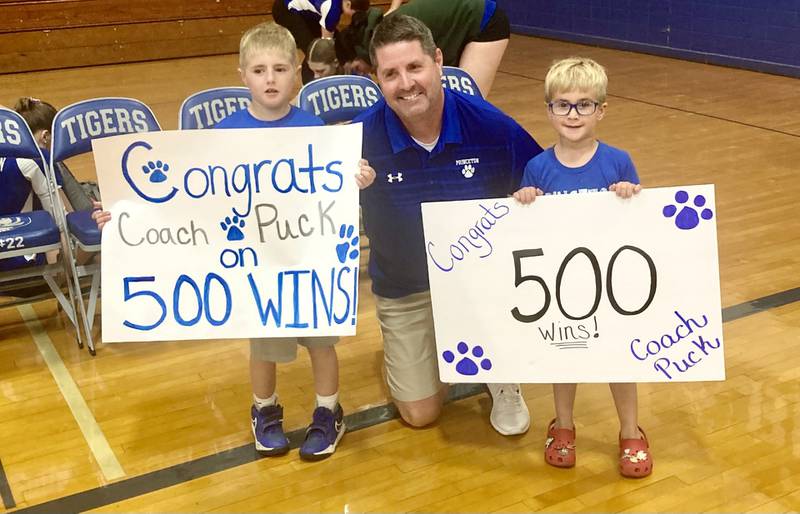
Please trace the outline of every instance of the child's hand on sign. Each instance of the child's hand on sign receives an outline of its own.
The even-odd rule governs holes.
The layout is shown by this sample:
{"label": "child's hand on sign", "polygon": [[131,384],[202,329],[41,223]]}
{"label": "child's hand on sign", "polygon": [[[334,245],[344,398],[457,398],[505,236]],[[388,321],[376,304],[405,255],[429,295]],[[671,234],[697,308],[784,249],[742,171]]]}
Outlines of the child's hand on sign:
{"label": "child's hand on sign", "polygon": [[91,215],[92,219],[96,221],[98,228],[102,231],[104,225],[111,220],[111,213],[107,211],[102,210],[102,204],[97,201],[93,201],[93,211]]}
{"label": "child's hand on sign", "polygon": [[529,204],[535,201],[536,197],[544,194],[542,190],[538,188],[532,186],[528,186],[520,189],[513,194],[513,197],[521,203],[524,204]]}
{"label": "child's hand on sign", "polygon": [[618,197],[625,198],[629,198],[636,194],[640,192],[642,188],[640,184],[635,184],[628,182],[620,182],[609,185],[609,191],[615,191]]}
{"label": "child's hand on sign", "polygon": [[364,159],[360,159],[359,164],[359,172],[355,176],[359,189],[364,189],[372,184],[376,176],[375,170],[369,165],[368,161]]}

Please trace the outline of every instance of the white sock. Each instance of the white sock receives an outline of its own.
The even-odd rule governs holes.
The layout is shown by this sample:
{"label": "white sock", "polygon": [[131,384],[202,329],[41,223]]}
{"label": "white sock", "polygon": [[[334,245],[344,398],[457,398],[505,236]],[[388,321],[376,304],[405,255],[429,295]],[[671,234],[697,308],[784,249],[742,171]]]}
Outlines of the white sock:
{"label": "white sock", "polygon": [[316,407],[325,407],[334,412],[338,403],[338,391],[332,395],[328,396],[322,396],[318,394],[316,396]]}
{"label": "white sock", "polygon": [[260,410],[266,407],[276,405],[278,400],[277,393],[273,393],[269,398],[264,399],[257,397],[254,393],[253,398],[254,404],[256,408]]}

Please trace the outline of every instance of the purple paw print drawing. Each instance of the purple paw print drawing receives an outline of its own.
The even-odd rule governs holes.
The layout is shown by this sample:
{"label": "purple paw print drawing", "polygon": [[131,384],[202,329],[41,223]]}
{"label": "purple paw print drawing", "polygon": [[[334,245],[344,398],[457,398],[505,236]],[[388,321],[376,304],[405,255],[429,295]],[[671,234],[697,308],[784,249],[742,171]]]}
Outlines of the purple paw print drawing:
{"label": "purple paw print drawing", "polygon": [[[701,218],[705,220],[710,220],[713,216],[712,210],[708,208],[703,208],[706,203],[705,197],[701,195],[696,195],[693,200],[694,207],[687,205],[683,205],[682,209],[678,213],[678,206],[688,203],[689,195],[686,191],[680,190],[675,193],[675,200],[678,205],[667,204],[663,209],[663,216],[669,218],[675,216],[675,225],[680,229],[685,230],[689,230],[698,226]],[[703,209],[702,210],[698,216],[699,209]]]}
{"label": "purple paw print drawing", "polygon": [[[462,341],[457,344],[457,351],[462,357],[456,364],[455,368],[457,373],[467,376],[473,376],[478,374],[481,368],[484,370],[490,370],[492,366],[490,359],[486,358],[481,359],[484,354],[483,348],[477,345],[472,348],[471,354],[475,359],[466,354],[469,352],[469,345]],[[451,350],[447,350],[442,353],[442,356],[447,363],[454,363],[456,356]],[[480,369],[475,361],[480,359]]]}

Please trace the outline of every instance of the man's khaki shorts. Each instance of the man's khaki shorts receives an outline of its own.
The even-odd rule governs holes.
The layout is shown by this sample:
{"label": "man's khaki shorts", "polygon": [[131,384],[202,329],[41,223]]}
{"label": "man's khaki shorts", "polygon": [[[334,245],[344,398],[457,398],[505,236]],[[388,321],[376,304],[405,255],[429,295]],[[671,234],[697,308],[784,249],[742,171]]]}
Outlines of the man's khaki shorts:
{"label": "man's khaki shorts", "polygon": [[263,361],[286,363],[295,360],[297,355],[297,346],[301,345],[307,348],[314,347],[324,347],[336,345],[340,337],[334,336],[332,337],[297,337],[275,338],[260,338],[250,339],[251,357]]}
{"label": "man's khaki shorts", "polygon": [[395,299],[382,297],[375,295],[378,317],[383,337],[387,382],[393,398],[400,401],[416,401],[430,397],[438,393],[442,386],[439,377],[430,291],[426,291]]}

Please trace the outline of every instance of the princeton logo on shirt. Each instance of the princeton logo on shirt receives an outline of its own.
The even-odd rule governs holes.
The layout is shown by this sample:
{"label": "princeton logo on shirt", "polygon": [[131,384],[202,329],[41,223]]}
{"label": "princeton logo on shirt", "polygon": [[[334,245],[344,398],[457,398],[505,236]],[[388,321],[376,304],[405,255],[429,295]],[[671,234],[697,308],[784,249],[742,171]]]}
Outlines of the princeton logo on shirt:
{"label": "princeton logo on shirt", "polygon": [[466,159],[459,159],[455,161],[455,166],[462,166],[461,170],[461,174],[466,178],[470,178],[477,172],[475,165],[480,163],[479,158],[468,158]]}

